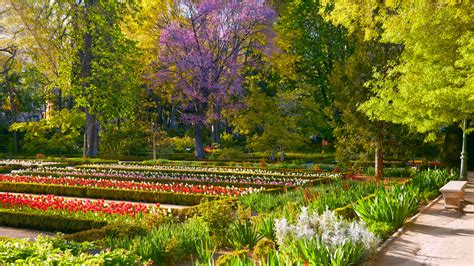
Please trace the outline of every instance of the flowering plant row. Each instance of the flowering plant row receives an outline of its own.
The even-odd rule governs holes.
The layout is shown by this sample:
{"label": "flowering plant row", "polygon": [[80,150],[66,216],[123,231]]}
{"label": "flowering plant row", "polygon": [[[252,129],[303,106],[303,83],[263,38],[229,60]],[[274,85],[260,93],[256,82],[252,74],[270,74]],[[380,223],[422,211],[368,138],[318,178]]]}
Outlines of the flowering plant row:
{"label": "flowering plant row", "polygon": [[138,171],[114,169],[75,168],[69,167],[64,168],[58,167],[43,167],[45,168],[19,170],[11,171],[14,173],[24,175],[55,175],[68,176],[91,177],[112,178],[139,180],[164,181],[197,182],[226,183],[261,185],[286,186],[301,186],[312,182],[308,179],[294,178],[275,176],[268,176],[227,174],[215,173],[189,172],[174,172]]}
{"label": "flowering plant row", "polygon": [[204,173],[229,174],[252,175],[266,176],[311,179],[326,177],[330,177],[337,178],[341,175],[337,173],[322,173],[306,172],[274,171],[262,169],[235,168],[217,167],[188,166],[166,165],[156,165],[152,166],[138,165],[103,164],[88,164],[86,165],[78,166],[81,168],[115,170],[123,170],[146,171],[171,172],[188,173]]}
{"label": "flowering plant row", "polygon": [[195,185],[180,183],[169,183],[165,184],[161,183],[139,182],[133,181],[120,181],[108,179],[93,179],[69,177],[49,177],[27,176],[20,176],[0,175],[0,182],[21,183],[48,184],[70,186],[107,188],[118,189],[135,190],[150,191],[169,192],[187,194],[200,194],[226,196],[240,196],[261,191],[264,188],[227,187],[208,185]]}
{"label": "flowering plant row", "polygon": [[60,163],[55,162],[51,162],[34,160],[18,160],[10,159],[6,159],[4,160],[0,160],[0,165],[18,165],[26,167],[35,166],[55,165]]}
{"label": "flowering plant row", "polygon": [[160,207],[159,203],[153,205],[149,205],[140,203],[120,202],[100,200],[80,199],[70,199],[51,195],[41,196],[21,194],[0,193],[0,207],[6,209],[17,209],[21,210],[25,209],[35,210],[39,210],[43,213],[48,214],[67,214],[65,215],[75,214],[85,218],[95,218],[100,215],[125,216],[135,217],[141,214],[149,213]]}

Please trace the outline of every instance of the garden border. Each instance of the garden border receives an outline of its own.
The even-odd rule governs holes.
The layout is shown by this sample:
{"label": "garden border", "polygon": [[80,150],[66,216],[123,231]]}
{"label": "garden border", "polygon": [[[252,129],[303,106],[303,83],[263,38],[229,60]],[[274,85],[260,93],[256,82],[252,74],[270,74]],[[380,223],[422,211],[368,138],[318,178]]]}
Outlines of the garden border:
{"label": "garden border", "polygon": [[414,222],[423,212],[432,206],[439,200],[443,197],[442,196],[441,194],[431,201],[414,215],[405,221],[403,225],[399,228],[388,238],[379,246],[373,254],[373,255],[368,258],[363,264],[364,265],[369,265],[366,263],[368,263],[374,260],[379,254],[381,252],[393,241],[396,239],[398,239],[403,232],[406,228],[407,224]]}

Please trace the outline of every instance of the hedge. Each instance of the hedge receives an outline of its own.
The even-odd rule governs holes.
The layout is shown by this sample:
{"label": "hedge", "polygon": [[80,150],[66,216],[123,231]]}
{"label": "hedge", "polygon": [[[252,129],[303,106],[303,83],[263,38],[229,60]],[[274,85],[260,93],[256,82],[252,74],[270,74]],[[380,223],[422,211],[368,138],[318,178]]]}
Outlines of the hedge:
{"label": "hedge", "polygon": [[133,223],[125,223],[121,224],[115,223],[111,223],[99,229],[96,228],[78,232],[71,234],[62,236],[64,239],[77,242],[82,242],[86,241],[90,242],[99,240],[104,238],[108,236],[115,238],[121,238],[125,237],[130,238],[134,236],[147,234],[146,233],[148,229],[142,225]]}
{"label": "hedge", "polygon": [[132,201],[154,203],[168,204],[185,205],[196,205],[200,203],[204,200],[215,200],[223,197],[218,196],[199,194],[184,194],[169,192],[143,191],[105,188],[91,187],[69,186],[46,184],[24,183],[2,182],[0,184],[0,191],[7,192],[41,194],[51,194],[63,196],[90,198],[116,200]]}
{"label": "hedge", "polygon": [[65,217],[57,215],[49,215],[35,214],[2,209],[0,212],[0,226],[6,226],[20,228],[32,229],[53,232],[73,233],[86,230],[102,228],[107,224],[107,222]]}

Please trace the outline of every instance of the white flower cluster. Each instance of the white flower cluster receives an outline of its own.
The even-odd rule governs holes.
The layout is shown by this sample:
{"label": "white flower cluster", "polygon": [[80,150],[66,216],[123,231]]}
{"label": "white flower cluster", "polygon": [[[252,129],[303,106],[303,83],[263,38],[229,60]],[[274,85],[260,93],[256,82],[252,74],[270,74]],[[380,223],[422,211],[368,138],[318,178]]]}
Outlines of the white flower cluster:
{"label": "white flower cluster", "polygon": [[303,207],[296,224],[289,224],[285,218],[281,219],[276,219],[275,226],[275,231],[277,242],[280,246],[285,245],[286,241],[288,240],[320,238],[323,243],[331,247],[336,247],[342,245],[348,241],[355,243],[362,243],[368,251],[373,250],[377,247],[379,240],[373,233],[368,230],[363,222],[354,221],[350,222],[337,217],[333,210],[327,210],[320,215],[316,213],[310,215],[306,207]]}

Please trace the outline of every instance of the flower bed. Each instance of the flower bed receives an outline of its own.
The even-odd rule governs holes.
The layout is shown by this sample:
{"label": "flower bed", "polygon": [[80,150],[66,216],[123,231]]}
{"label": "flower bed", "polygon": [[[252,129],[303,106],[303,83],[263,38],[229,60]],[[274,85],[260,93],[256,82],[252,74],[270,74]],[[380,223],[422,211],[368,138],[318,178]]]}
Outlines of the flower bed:
{"label": "flower bed", "polygon": [[81,199],[69,199],[52,195],[43,196],[41,195],[37,196],[21,194],[0,193],[0,208],[18,210],[38,210],[44,214],[55,214],[84,218],[90,218],[95,219],[100,216],[104,216],[110,219],[110,217],[121,216],[129,216],[133,218],[139,215],[153,211],[155,207],[160,207],[159,203],[153,206],[139,203],[117,202],[106,201],[102,199],[97,200]]}
{"label": "flower bed", "polygon": [[187,172],[189,173],[170,172],[138,171],[111,169],[70,168],[45,167],[37,169],[29,169],[14,171],[13,173],[23,175],[68,176],[90,178],[99,178],[121,180],[146,181],[155,182],[180,182],[192,184],[196,184],[203,183],[219,185],[251,186],[256,187],[262,186],[267,187],[292,186],[300,186],[310,184],[315,180],[303,179],[297,179],[293,178],[276,176],[240,175],[232,174],[200,173]]}
{"label": "flower bed", "polygon": [[192,205],[200,204],[204,200],[214,200],[220,198],[219,196],[200,194],[187,194],[168,192],[145,191],[137,190],[116,189],[92,187],[85,187],[58,185],[42,184],[30,183],[0,182],[0,191],[21,193],[44,194],[51,194],[64,196],[81,197],[89,198],[119,200],[145,202],[154,203],[159,202],[163,204]]}
{"label": "flower bed", "polygon": [[256,188],[234,187],[227,187],[208,185],[197,185],[178,183],[170,183],[166,184],[145,182],[127,181],[121,181],[106,179],[92,179],[68,177],[45,177],[23,176],[18,176],[0,175],[0,182],[19,183],[49,184],[69,186],[88,187],[93,187],[119,189],[130,190],[155,191],[162,192],[169,192],[187,194],[200,194],[226,196],[239,196],[261,191],[263,189]]}
{"label": "flower bed", "polygon": [[55,162],[51,162],[36,160],[19,160],[8,159],[4,160],[0,160],[0,165],[11,165],[27,167],[36,166],[56,165],[61,163]]}
{"label": "flower bed", "polygon": [[86,165],[77,166],[80,168],[92,169],[119,170],[146,171],[161,172],[192,173],[219,174],[226,174],[224,175],[234,174],[247,176],[251,176],[282,177],[297,179],[317,179],[325,177],[340,178],[342,174],[321,172],[317,173],[313,172],[295,172],[287,171],[283,172],[279,171],[274,171],[262,169],[235,168],[215,167],[185,166],[171,165],[155,165],[153,166],[137,165],[102,164],[90,164]]}

